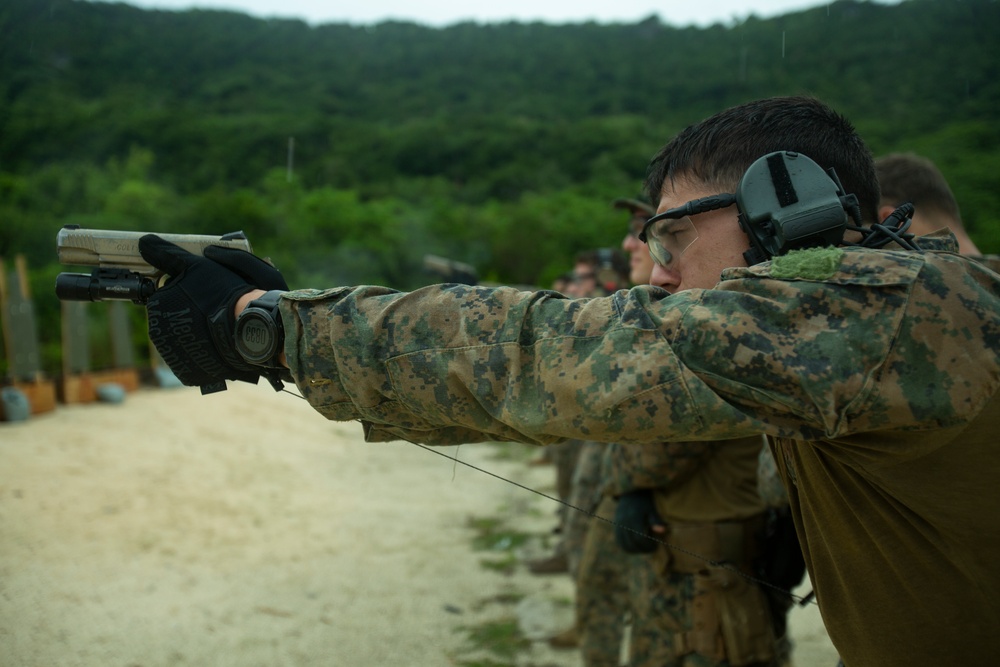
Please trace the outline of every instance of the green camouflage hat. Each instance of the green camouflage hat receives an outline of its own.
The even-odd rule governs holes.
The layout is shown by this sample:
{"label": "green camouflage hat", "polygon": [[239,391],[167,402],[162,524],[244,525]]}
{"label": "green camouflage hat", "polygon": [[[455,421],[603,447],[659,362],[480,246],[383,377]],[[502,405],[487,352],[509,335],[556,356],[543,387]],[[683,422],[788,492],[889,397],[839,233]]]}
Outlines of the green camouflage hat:
{"label": "green camouflage hat", "polygon": [[619,198],[612,201],[613,208],[620,209],[626,209],[634,212],[640,212],[648,217],[655,214],[655,209],[653,206],[641,199],[631,198]]}

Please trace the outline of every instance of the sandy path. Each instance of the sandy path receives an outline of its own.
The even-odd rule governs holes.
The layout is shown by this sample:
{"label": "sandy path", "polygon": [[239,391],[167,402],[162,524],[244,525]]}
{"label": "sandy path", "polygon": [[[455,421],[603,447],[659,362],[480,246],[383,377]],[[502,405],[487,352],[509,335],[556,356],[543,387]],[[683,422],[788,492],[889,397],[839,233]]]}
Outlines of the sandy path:
{"label": "sandy path", "polygon": [[[0,666],[154,666],[461,665],[481,655],[503,664],[575,667],[581,663],[573,652],[555,652],[539,640],[513,658],[504,658],[500,642],[474,653],[465,628],[520,615],[523,628],[538,637],[570,622],[572,589],[566,577],[532,577],[521,565],[509,574],[481,566],[481,561],[511,558],[511,552],[474,551],[469,518],[494,518],[544,539],[554,522],[552,502],[406,443],[363,444],[359,425],[327,422],[298,397],[241,384],[224,393],[203,398],[195,389],[140,390],[120,405],[67,406],[19,424],[0,424]],[[523,446],[468,446],[440,450],[543,491],[552,492],[552,469],[525,466]],[[814,606],[793,612],[797,666],[835,665],[835,658]],[[544,547],[537,540],[515,555],[522,559]]]}

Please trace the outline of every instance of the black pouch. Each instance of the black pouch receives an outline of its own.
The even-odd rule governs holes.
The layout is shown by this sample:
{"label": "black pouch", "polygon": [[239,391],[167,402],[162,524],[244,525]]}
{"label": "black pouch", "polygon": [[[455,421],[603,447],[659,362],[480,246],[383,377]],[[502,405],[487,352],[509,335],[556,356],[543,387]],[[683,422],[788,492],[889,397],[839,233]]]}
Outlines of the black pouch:
{"label": "black pouch", "polygon": [[790,511],[787,506],[768,509],[765,523],[759,536],[760,554],[754,561],[753,565],[758,578],[770,585],[762,587],[771,609],[775,633],[779,637],[783,637],[787,630],[787,613],[795,601],[790,592],[801,583],[805,575],[806,569],[801,549]]}
{"label": "black pouch", "polygon": [[760,552],[754,563],[755,570],[762,580],[784,591],[790,591],[802,582],[806,569],[800,545],[790,511],[787,506],[768,508],[759,541]]}

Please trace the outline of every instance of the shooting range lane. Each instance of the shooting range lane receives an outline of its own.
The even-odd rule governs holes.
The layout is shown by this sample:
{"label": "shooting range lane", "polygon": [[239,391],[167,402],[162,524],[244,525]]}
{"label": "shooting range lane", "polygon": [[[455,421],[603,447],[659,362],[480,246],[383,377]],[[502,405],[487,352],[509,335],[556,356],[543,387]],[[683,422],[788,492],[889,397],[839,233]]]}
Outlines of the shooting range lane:
{"label": "shooting range lane", "polygon": [[[492,554],[473,550],[468,517],[501,519],[513,528],[544,536],[555,523],[551,501],[406,443],[365,444],[358,424],[326,422],[299,398],[260,386],[231,383],[228,392],[202,397],[196,389],[139,389],[120,404],[70,405],[20,423],[0,425],[0,655],[4,666],[211,665],[398,665],[438,667],[468,643],[462,628],[513,615],[515,606],[494,601],[511,593],[526,595],[553,631],[571,622],[572,586],[566,576],[535,577],[519,564],[510,576],[480,566]],[[466,446],[441,450],[516,481],[552,493],[553,469],[526,465],[524,456],[499,461],[497,446]],[[793,612],[797,665],[836,664],[816,606]],[[522,658],[556,667],[579,667],[576,651],[555,651],[539,640]]]}
{"label": "shooting range lane", "polygon": [[[5,665],[243,665],[442,665],[466,637],[455,629],[507,610],[491,604],[478,614],[475,603],[515,587],[529,592],[547,587],[552,596],[567,599],[573,589],[563,577],[542,582],[521,570],[511,578],[478,565],[485,554],[473,551],[467,517],[496,517],[516,506],[526,517],[546,500],[406,443],[364,444],[359,424],[326,422],[299,398],[261,386],[231,383],[228,392],[202,397],[196,389],[139,390],[120,405],[64,406],[46,416],[0,427],[0,660]],[[530,469],[522,463],[494,460],[495,448],[468,446],[443,450],[502,474],[544,487],[551,471]],[[548,507],[522,524],[541,533],[552,524]],[[579,664],[542,646],[540,656],[551,664]],[[567,623],[571,612],[568,606],[554,624]]]}

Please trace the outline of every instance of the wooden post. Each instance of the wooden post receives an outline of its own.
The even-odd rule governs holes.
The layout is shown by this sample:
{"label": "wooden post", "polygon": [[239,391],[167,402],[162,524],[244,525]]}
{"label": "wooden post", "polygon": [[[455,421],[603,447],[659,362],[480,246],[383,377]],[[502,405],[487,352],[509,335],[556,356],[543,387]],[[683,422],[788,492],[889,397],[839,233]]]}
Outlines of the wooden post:
{"label": "wooden post", "polygon": [[79,301],[63,301],[61,307],[62,373],[58,383],[58,399],[65,404],[89,403],[96,400],[96,385],[90,373],[90,346],[89,342],[88,303]]}
{"label": "wooden post", "polygon": [[[26,261],[23,255],[16,255],[15,260],[15,272],[9,277],[5,266],[0,258],[0,312],[5,344],[5,352],[9,367],[10,384],[26,396],[31,406],[31,414],[37,414],[54,410],[56,403],[56,395],[54,383],[44,378],[41,370],[35,314],[31,300]],[[0,420],[4,418],[0,404]]]}

